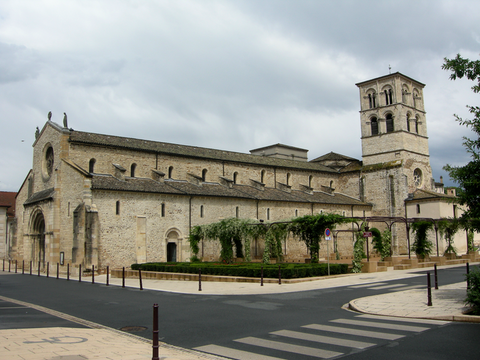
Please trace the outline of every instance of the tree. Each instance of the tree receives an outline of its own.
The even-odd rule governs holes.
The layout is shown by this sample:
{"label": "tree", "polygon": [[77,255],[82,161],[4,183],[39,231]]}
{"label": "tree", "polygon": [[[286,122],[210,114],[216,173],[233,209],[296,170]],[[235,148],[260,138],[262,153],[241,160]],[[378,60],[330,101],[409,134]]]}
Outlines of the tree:
{"label": "tree", "polygon": [[432,251],[433,247],[432,242],[428,240],[428,231],[432,230],[434,226],[432,222],[424,220],[419,220],[421,221],[416,221],[411,224],[410,228],[414,234],[414,242],[411,247],[413,251],[417,254],[417,257],[424,259],[428,257]]}
{"label": "tree", "polygon": [[[465,137],[463,144],[473,160],[463,166],[452,166],[447,164],[444,168],[449,174],[450,178],[460,185],[463,191],[458,194],[460,204],[468,206],[461,219],[470,223],[473,230],[480,231],[480,107],[466,105],[473,117],[472,119],[464,119],[456,115],[454,115],[459,124],[470,128],[476,135],[476,139]],[[453,59],[449,59],[445,58],[441,69],[451,71],[450,78],[452,80],[460,79],[464,77],[477,83],[472,88],[474,93],[480,93],[480,60],[473,61],[463,58],[459,54]]]}

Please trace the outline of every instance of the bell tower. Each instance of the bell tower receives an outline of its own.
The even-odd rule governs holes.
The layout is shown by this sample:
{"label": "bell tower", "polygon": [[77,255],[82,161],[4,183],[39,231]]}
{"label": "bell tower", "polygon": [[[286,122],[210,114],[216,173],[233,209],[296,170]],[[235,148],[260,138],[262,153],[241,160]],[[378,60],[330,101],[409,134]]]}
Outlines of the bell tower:
{"label": "bell tower", "polygon": [[431,183],[432,173],[430,165],[426,120],[426,113],[424,108],[423,89],[425,85],[396,71],[396,73],[391,74],[356,84],[359,89],[361,109],[360,111],[362,139],[362,155],[363,165],[381,167],[381,164],[394,166],[396,164],[401,167],[407,182],[408,193],[412,193],[418,188],[431,189]]}

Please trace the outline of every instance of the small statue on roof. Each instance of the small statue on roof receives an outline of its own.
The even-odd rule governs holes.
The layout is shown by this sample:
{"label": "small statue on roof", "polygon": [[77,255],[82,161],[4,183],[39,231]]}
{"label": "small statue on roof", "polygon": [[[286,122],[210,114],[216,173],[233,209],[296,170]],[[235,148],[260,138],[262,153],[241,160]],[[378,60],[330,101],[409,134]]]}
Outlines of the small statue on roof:
{"label": "small statue on roof", "polygon": [[67,118],[67,114],[64,112],[63,124],[64,128],[68,128]]}
{"label": "small statue on roof", "polygon": [[40,132],[38,126],[36,128],[35,135],[35,139],[39,139],[38,138],[40,134]]}
{"label": "small statue on roof", "polygon": [[52,112],[50,111],[49,110],[48,116],[48,120],[51,121],[52,116]]}

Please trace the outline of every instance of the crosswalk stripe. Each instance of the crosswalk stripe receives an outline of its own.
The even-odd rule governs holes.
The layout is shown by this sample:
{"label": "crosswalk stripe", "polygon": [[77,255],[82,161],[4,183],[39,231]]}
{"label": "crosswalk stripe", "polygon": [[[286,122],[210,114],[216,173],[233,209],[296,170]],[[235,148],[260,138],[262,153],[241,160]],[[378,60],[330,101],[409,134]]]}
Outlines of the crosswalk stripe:
{"label": "crosswalk stripe", "polygon": [[379,328],[386,329],[390,329],[403,331],[420,332],[431,329],[427,327],[411,326],[410,325],[392,324],[366,321],[351,319],[334,319],[336,320],[331,320],[331,322],[344,324],[349,325],[357,325],[362,326]]}
{"label": "crosswalk stripe", "polygon": [[252,337],[241,338],[234,341],[250,345],[253,345],[288,352],[320,358],[329,358],[341,355],[343,355],[343,353],[320,349],[303,346],[288,344],[280,342],[268,340]]}
{"label": "crosswalk stripe", "polygon": [[285,360],[280,358],[263,355],[249,352],[225,347],[212,344],[208,345],[194,348],[196,350],[217,355],[240,360]]}
{"label": "crosswalk stripe", "polygon": [[450,321],[436,320],[429,319],[407,318],[400,317],[384,316],[365,314],[354,316],[360,318],[364,318],[384,320],[391,320],[401,322],[418,323],[423,324],[440,325],[444,325],[450,323]]}
{"label": "crosswalk stripe", "polygon": [[378,286],[387,284],[388,283],[381,282],[380,283],[376,283],[372,284],[373,283],[363,284],[359,285],[349,286],[349,288],[353,288],[354,289],[368,287],[373,286],[377,286],[378,284]]}
{"label": "crosswalk stripe", "polygon": [[364,337],[368,337],[387,340],[395,340],[404,337],[404,335],[395,334],[389,333],[384,333],[371,331],[367,331],[356,329],[324,325],[314,324],[306,325],[301,327],[317,330],[326,331],[345,334],[362,336]]}
{"label": "crosswalk stripe", "polygon": [[403,286],[407,286],[407,284],[391,284],[393,285],[376,286],[367,288],[370,290],[380,290],[394,288]]}
{"label": "crosswalk stripe", "polygon": [[371,343],[351,340],[325,336],[318,335],[307,333],[300,332],[287,330],[281,330],[270,333],[273,335],[277,335],[296,339],[329,344],[360,349],[364,349],[375,345],[377,344]]}

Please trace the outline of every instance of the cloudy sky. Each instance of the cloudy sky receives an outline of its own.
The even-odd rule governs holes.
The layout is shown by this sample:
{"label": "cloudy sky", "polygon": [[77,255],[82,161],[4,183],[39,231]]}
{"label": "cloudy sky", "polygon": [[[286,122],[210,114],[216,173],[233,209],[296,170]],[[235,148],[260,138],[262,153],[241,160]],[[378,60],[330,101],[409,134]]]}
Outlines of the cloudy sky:
{"label": "cloudy sky", "polygon": [[446,184],[452,184],[442,168],[445,164],[460,165],[470,161],[462,146],[462,137],[472,133],[455,123],[453,113],[468,117],[466,105],[479,105],[479,95],[472,94],[468,80],[450,81],[448,72],[441,69],[444,57],[454,57],[457,52],[472,59],[480,58],[480,1],[366,0],[362,1],[240,0],[231,1],[187,0],[99,0],[1,0],[0,5],[0,118],[1,124],[0,191],[17,191],[31,166],[35,127],[43,128],[49,111],[53,111],[53,120],[61,125],[64,111],[68,114],[68,126],[78,130],[243,152],[279,142],[309,150],[309,160],[332,151],[361,159],[358,82],[381,76],[398,71],[425,84],[424,94],[433,174],[436,180],[443,174]]}

